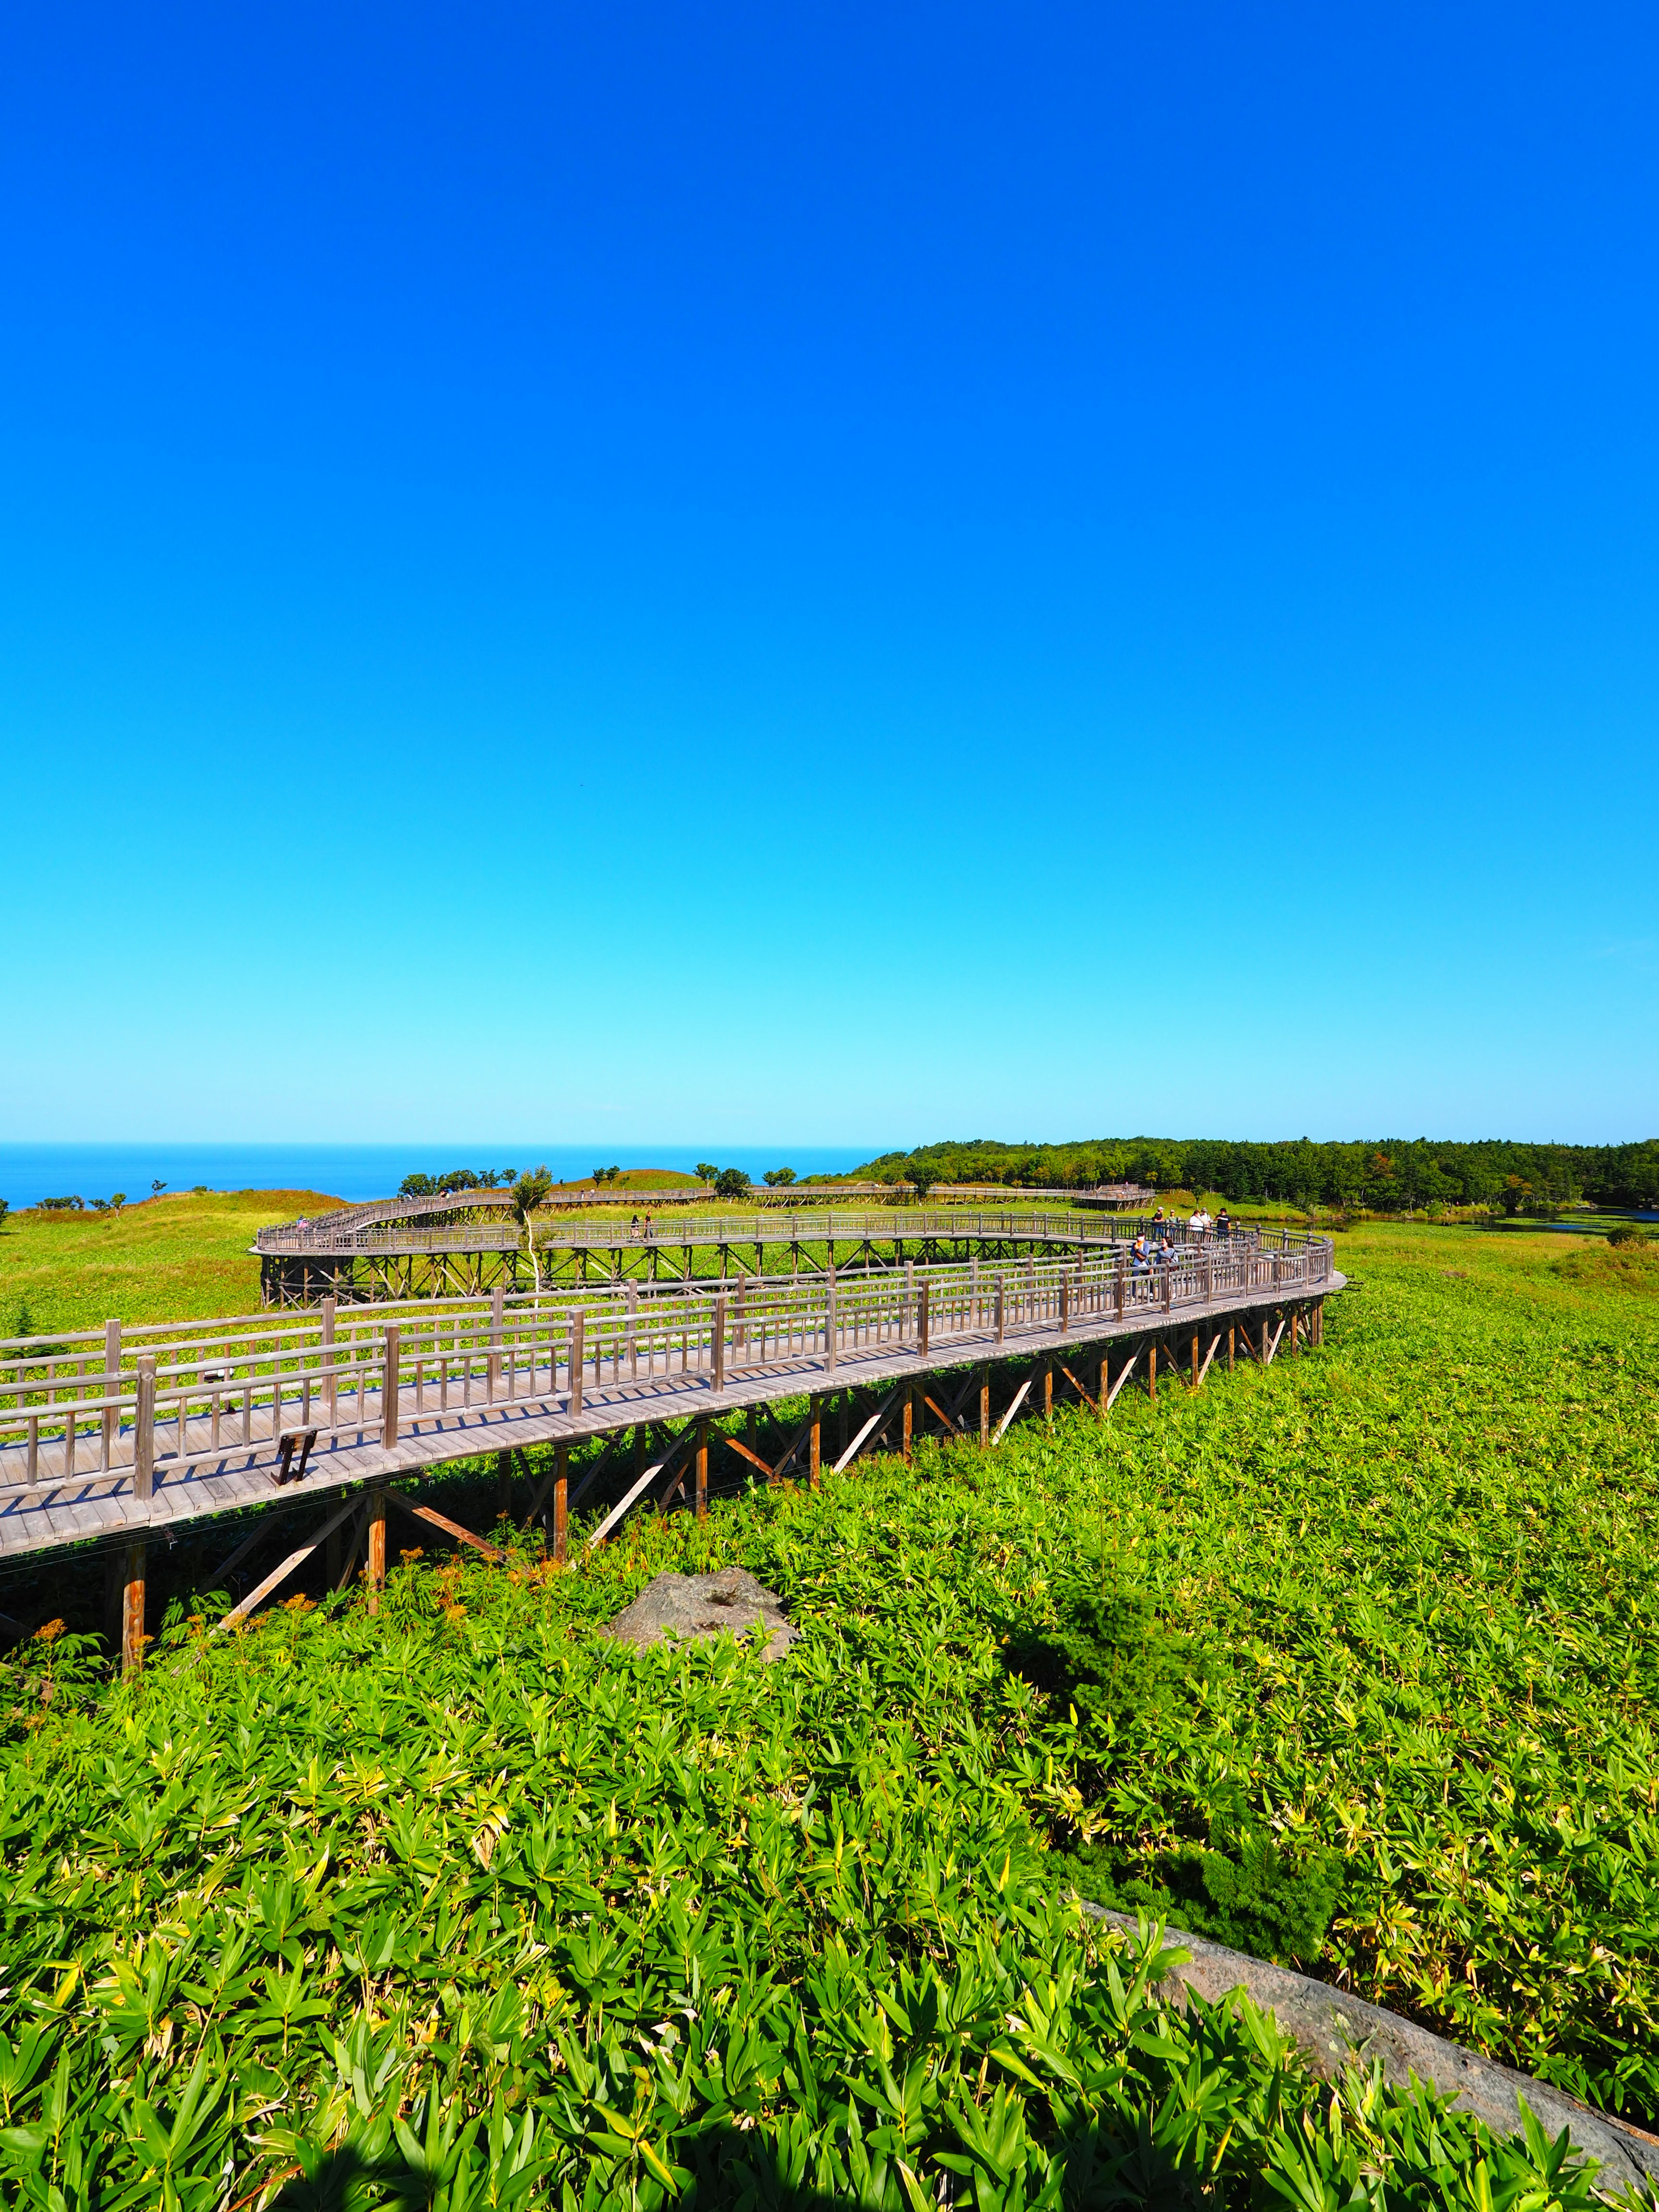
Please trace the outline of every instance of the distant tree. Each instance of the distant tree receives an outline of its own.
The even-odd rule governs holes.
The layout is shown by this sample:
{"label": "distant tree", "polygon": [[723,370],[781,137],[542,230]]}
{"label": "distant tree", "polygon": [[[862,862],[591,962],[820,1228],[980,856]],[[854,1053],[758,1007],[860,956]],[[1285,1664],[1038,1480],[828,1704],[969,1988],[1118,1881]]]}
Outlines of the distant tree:
{"label": "distant tree", "polygon": [[785,1187],[793,1184],[797,1180],[795,1171],[790,1167],[783,1167],[765,1172],[763,1179],[768,1186],[775,1188]]}
{"label": "distant tree", "polygon": [[159,1179],[152,1180],[151,1188],[152,1197],[158,1197],[167,1187],[165,1181]]}
{"label": "distant tree", "polygon": [[9,1211],[9,1202],[0,1199],[0,1224],[3,1223]]}
{"label": "distant tree", "polygon": [[920,1201],[924,1201],[939,1180],[937,1170],[929,1165],[913,1162],[906,1179],[911,1182],[914,1196]]}
{"label": "distant tree", "polygon": [[52,1212],[84,1210],[84,1201],[79,1194],[55,1197],[46,1197],[39,1201],[40,1211]]}
{"label": "distant tree", "polygon": [[[114,1214],[118,1218],[127,1201],[126,1194],[118,1191],[112,1194],[109,1202],[110,1206]],[[0,1205],[0,1218],[3,1218],[4,1209],[3,1205]]]}
{"label": "distant tree", "polygon": [[739,1168],[729,1167],[718,1171],[714,1186],[716,1195],[729,1199],[738,1199],[747,1195],[751,1187],[750,1179],[745,1172]]}
{"label": "distant tree", "polygon": [[696,1164],[695,1172],[698,1179],[707,1184],[714,1183],[720,1171],[715,1164],[705,1161]]}
{"label": "distant tree", "polygon": [[544,1164],[518,1176],[513,1186],[513,1211],[525,1235],[536,1291],[540,1291],[539,1264],[535,1245],[532,1216],[553,1188],[553,1179]]}
{"label": "distant tree", "polygon": [[515,1168],[509,1167],[500,1170],[501,1182],[510,1188],[517,1182],[519,1172]]}
{"label": "distant tree", "polygon": [[421,1172],[415,1172],[406,1176],[399,1184],[398,1195],[414,1198],[421,1198],[434,1194],[436,1188],[432,1176]]}

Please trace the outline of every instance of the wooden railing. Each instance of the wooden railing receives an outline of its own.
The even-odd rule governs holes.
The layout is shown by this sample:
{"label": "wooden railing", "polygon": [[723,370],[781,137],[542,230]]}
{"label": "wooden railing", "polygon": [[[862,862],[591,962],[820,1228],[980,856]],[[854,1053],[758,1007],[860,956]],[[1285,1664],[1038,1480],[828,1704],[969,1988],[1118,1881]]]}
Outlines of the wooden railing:
{"label": "wooden railing", "polygon": [[[929,1238],[1028,1239],[1103,1243],[1128,1240],[1152,1225],[1146,1220],[1091,1211],[1047,1208],[972,1210],[959,1206],[909,1209],[772,1208],[763,1213],[713,1214],[653,1222],[648,1238],[643,1224],[655,1210],[641,1203],[636,1225],[613,1221],[568,1223],[554,1226],[538,1218],[538,1243],[551,1249],[614,1249],[630,1244],[738,1246],[773,1243],[885,1243]],[[402,1251],[513,1249],[522,1237],[511,1224],[481,1224],[424,1229],[399,1227],[394,1218],[378,1214],[341,1224],[339,1215],[260,1230],[253,1249],[263,1255],[286,1256],[364,1255]],[[1158,1224],[1181,1245],[1190,1240],[1184,1222]],[[1255,1231],[1240,1226],[1231,1232],[1241,1242],[1254,1242]]]}
{"label": "wooden railing", "polygon": [[1285,1234],[1277,1245],[1193,1244],[1139,1273],[1125,1244],[1054,1258],[863,1269],[806,1278],[753,1277],[740,1284],[595,1285],[554,1300],[497,1291],[492,1298],[323,1308],[319,1313],[106,1328],[0,1342],[0,1493],[128,1469],[142,1499],[161,1458],[177,1473],[298,1429],[396,1444],[401,1425],[434,1413],[523,1401],[580,1413],[586,1381],[701,1376],[717,1391],[738,1373],[802,1369],[801,1389],[822,1387],[841,1361],[889,1347],[946,1355],[954,1339],[1001,1345],[1023,1334],[1083,1325],[1147,1327],[1185,1308],[1305,1295],[1332,1278],[1331,1240]]}

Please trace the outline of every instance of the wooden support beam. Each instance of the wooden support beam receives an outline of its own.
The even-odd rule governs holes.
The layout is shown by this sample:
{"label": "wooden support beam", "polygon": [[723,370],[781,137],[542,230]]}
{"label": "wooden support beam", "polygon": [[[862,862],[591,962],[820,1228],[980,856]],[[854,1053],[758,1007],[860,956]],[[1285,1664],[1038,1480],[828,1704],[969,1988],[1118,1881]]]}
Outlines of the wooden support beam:
{"label": "wooden support beam", "polygon": [[988,1364],[981,1370],[979,1378],[980,1401],[979,1413],[979,1437],[981,1449],[988,1449],[990,1442],[991,1370]]}
{"label": "wooden support beam", "polygon": [[1158,1345],[1155,1340],[1148,1347],[1148,1363],[1149,1397],[1152,1403],[1155,1404],[1157,1400],[1157,1384]]}
{"label": "wooden support beam", "polygon": [[122,1621],[121,1639],[122,1674],[126,1679],[136,1675],[141,1671],[145,1641],[144,1625],[146,1597],[146,1542],[142,1536],[131,1540],[126,1547],[122,1586]]}
{"label": "wooden support beam", "polygon": [[815,1395],[810,1400],[809,1423],[810,1437],[809,1454],[809,1486],[815,1490],[819,1486],[822,1449],[822,1400]]}
{"label": "wooden support beam", "polygon": [[1196,1376],[1194,1387],[1197,1389],[1202,1386],[1222,1340],[1221,1333],[1218,1331],[1212,1335],[1201,1366]]}
{"label": "wooden support beam", "polygon": [[902,1426],[902,1456],[906,1465],[911,1462],[916,1389],[915,1382],[907,1382],[903,1389]]}
{"label": "wooden support beam", "polygon": [[[353,1498],[330,1517],[309,1540],[292,1552],[236,1606],[215,1624],[210,1634],[217,1632],[245,1619],[262,1600],[281,1584],[297,1567],[312,1557],[335,1528],[358,1510],[358,1501]],[[377,1490],[374,1499],[384,1500],[385,1492]],[[382,1571],[384,1562],[384,1547],[382,1536]],[[139,1626],[142,1632],[142,1610]]]}
{"label": "wooden support beam", "polygon": [[1105,1395],[1104,1409],[1109,1412],[1138,1364],[1141,1347],[1137,1346],[1131,1352],[1118,1376]]}
{"label": "wooden support beam", "polygon": [[[708,1513],[708,1420],[703,1416],[696,1424],[695,1503],[696,1517],[700,1521],[706,1520]],[[724,1306],[724,1300],[717,1301],[717,1310]]]}
{"label": "wooden support beam", "polygon": [[714,1433],[726,1447],[749,1462],[770,1480],[774,1480],[774,1470],[770,1463],[750,1448],[748,1444],[717,1428]]}
{"label": "wooden support beam", "polygon": [[1044,1358],[1042,1364],[1042,1417],[1046,1422],[1052,1422],[1053,1408],[1054,1358],[1050,1356]]}
{"label": "wooden support beam", "polygon": [[380,1595],[386,1580],[386,1509],[384,1488],[377,1486],[370,1495],[368,1511],[368,1556],[366,1571],[368,1585],[368,1610],[372,1616],[379,1613]]}
{"label": "wooden support beam", "polygon": [[384,1493],[387,1501],[407,1517],[433,1526],[480,1553],[495,1563],[504,1563],[507,1555],[497,1547],[479,1537],[429,1506],[416,1504],[396,1491],[388,1489]]}
{"label": "wooden support beam", "polygon": [[1098,1413],[1100,1409],[1096,1400],[1079,1381],[1064,1362],[1060,1362],[1060,1370],[1062,1375],[1077,1392],[1079,1395],[1091,1409]]}
{"label": "wooden support beam", "polygon": [[869,1417],[839,1455],[833,1472],[839,1474],[846,1468],[869,1436],[885,1423],[901,1395],[902,1385],[894,1389]]}
{"label": "wooden support beam", "polygon": [[1019,1386],[997,1425],[992,1442],[1000,1443],[1032,1386],[1036,1376],[1028,1376]]}

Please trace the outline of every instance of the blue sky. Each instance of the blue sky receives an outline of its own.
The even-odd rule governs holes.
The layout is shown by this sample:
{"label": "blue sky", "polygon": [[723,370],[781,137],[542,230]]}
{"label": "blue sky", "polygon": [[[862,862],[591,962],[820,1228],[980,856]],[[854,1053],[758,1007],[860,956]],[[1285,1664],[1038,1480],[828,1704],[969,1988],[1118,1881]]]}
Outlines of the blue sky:
{"label": "blue sky", "polygon": [[1623,1139],[1659,1127],[1659,915],[1656,915],[1656,18],[1637,7],[474,7],[76,8],[14,12],[1,68],[0,730],[9,826],[0,893],[7,974],[0,1138],[449,1139],[903,1144],[955,1135],[1415,1133]]}

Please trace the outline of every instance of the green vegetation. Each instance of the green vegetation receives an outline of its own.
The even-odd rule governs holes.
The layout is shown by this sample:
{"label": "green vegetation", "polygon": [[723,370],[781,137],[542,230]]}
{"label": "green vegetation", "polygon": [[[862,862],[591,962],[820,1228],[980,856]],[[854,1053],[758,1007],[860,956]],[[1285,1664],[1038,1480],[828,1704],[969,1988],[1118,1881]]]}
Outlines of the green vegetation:
{"label": "green vegetation", "polygon": [[[406,1557],[376,1623],[353,1597],[276,1607],[239,1637],[204,1640],[211,1601],[176,1607],[137,1692],[103,1686],[78,1638],[43,1632],[4,1667],[0,2148],[27,2203],[160,2203],[170,2160],[180,2204],[231,2203],[280,2178],[290,2204],[338,2202],[351,2164],[400,2176],[401,2202],[498,2203],[508,2167],[571,2204],[838,2201],[914,2208],[950,2179],[959,2202],[1294,2203],[1395,2205],[1517,2203],[1543,2146],[1506,2151],[1370,2088],[1316,2092],[1247,2012],[1167,2015],[1146,1996],[1146,1966],[1079,1920],[1073,1891],[1140,1901],[1306,1966],[1650,2126],[1659,2111],[1659,1798],[1656,1248],[1374,1225],[1346,1239],[1324,1350],[1117,1407],[1018,1426],[994,1456],[954,1445],[718,1508],[709,1523],[648,1520],[563,1576],[520,1540],[509,1573],[464,1557]],[[781,1588],[807,1635],[775,1668],[739,1649],[630,1656],[592,1634],[657,1570],[731,1561]]]}
{"label": "green vegetation", "polygon": [[1547,1217],[1581,1196],[1614,1208],[1659,1206],[1659,1139],[1614,1146],[1573,1146],[1491,1141],[1473,1144],[1401,1139],[1317,1145],[1307,1139],[1267,1144],[1142,1138],[1017,1146],[987,1139],[944,1142],[884,1155],[852,1171],[849,1179],[920,1182],[1000,1182],[1033,1187],[1085,1188],[1103,1182],[1134,1180],[1165,1191],[1177,1187],[1218,1191],[1232,1205],[1256,1198],[1387,1212],[1437,1206],[1483,1206],[1513,1215]]}
{"label": "green vegetation", "polygon": [[94,1327],[116,1316],[129,1322],[245,1314],[259,1310],[258,1261],[248,1250],[259,1227],[337,1208],[338,1199],[307,1191],[260,1191],[158,1198],[115,1212],[27,1210],[0,1217],[0,1337]]}

